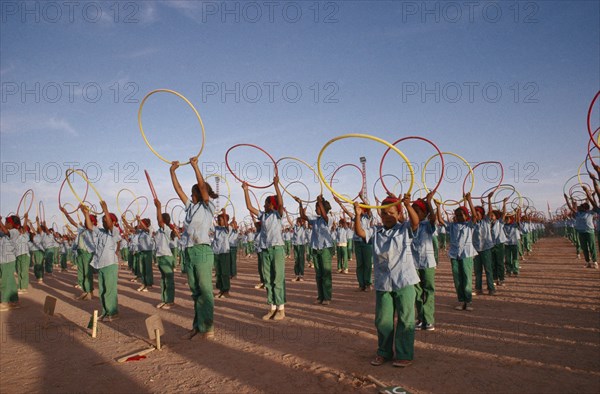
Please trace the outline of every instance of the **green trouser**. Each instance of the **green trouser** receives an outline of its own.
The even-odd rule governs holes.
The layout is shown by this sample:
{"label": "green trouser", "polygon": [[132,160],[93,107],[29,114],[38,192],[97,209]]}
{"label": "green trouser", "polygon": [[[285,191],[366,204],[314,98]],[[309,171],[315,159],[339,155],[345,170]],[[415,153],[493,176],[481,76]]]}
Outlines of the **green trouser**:
{"label": "green trouser", "polygon": [[319,249],[312,249],[314,261],[318,294],[318,301],[329,301],[332,297],[332,271],[331,273],[332,265],[332,251],[333,247],[329,248]]}
{"label": "green trouser", "polygon": [[505,259],[504,254],[505,247],[503,243],[500,243],[495,245],[492,249],[492,257],[494,280],[504,281],[505,277],[505,268],[504,264]]}
{"label": "green trouser", "polygon": [[180,259],[180,253],[178,248],[176,247],[172,248],[170,248],[173,258],[173,265],[174,267],[177,266],[181,264]]}
{"label": "green trouser", "polygon": [[254,247],[254,243],[253,241],[249,241],[246,245],[246,255],[250,255],[253,251]]}
{"label": "green trouser", "polygon": [[133,252],[129,253],[128,254],[128,260],[127,258],[128,263],[128,267],[133,273],[134,271],[134,259],[135,253]]}
{"label": "green trouser", "polygon": [[18,275],[18,289],[21,290],[28,289],[29,283],[29,272],[30,258],[29,254],[23,254],[16,257],[15,269]]}
{"label": "green trouser", "polygon": [[446,234],[444,233],[445,234],[440,234],[438,237],[439,244],[439,248],[444,249],[446,248]]}
{"label": "green trouser", "polygon": [[60,263],[61,269],[66,270],[67,268],[67,253],[61,253]]}
{"label": "green trouser", "polygon": [[154,285],[152,264],[153,260],[153,251],[141,251],[138,253],[139,257],[140,276],[142,280],[142,284],[145,286],[150,286]]}
{"label": "green trouser", "polygon": [[344,270],[348,269],[348,263],[347,246],[337,246],[337,266],[338,270]]}
{"label": "green trouser", "polygon": [[518,253],[519,257],[521,257],[523,256],[523,252],[524,248],[523,249],[524,241],[524,235],[522,235],[519,241],[517,247],[518,245]]}
{"label": "green trouser", "polygon": [[595,262],[597,261],[597,254],[593,230],[588,232],[578,232],[579,239],[584,256],[586,262],[589,263],[590,261]]}
{"label": "green trouser", "polygon": [[182,252],[182,267],[181,272],[183,273],[187,273],[190,265],[190,257],[187,248],[185,248]]}
{"label": "green trouser", "polygon": [[432,241],[434,252],[434,258],[436,262],[436,265],[439,264],[439,244],[437,235],[432,237]]}
{"label": "green trouser", "polygon": [[139,251],[134,254],[134,267],[133,267],[136,278],[140,278],[143,282],[141,269],[142,263],[142,252]]}
{"label": "green trouser", "polygon": [[352,259],[352,255],[354,248],[354,244],[353,239],[348,239],[347,242],[347,251],[348,259],[350,260]]}
{"label": "green trouser", "polygon": [[263,277],[265,280],[265,287],[267,291],[267,303],[270,305],[284,305],[286,301],[285,280],[285,267],[284,246],[273,246],[262,251],[263,257]]}
{"label": "green trouser", "polygon": [[56,247],[52,249],[54,249],[53,258],[53,263],[54,265],[58,265],[60,262],[60,258],[59,260],[60,255],[59,251],[59,247]]}
{"label": "green trouser", "polygon": [[265,280],[263,272],[263,266],[264,262],[263,251],[259,251],[261,252],[257,252],[258,274],[259,272],[260,283],[265,284]]}
{"label": "green trouser", "polygon": [[288,257],[289,257],[291,249],[291,242],[289,241],[284,241],[285,252],[285,256]]}
{"label": "green trouser", "polygon": [[373,248],[371,244],[368,244],[362,241],[356,241],[354,245],[355,247],[356,262],[357,266],[356,271],[357,278],[359,285],[359,287],[364,288],[372,284],[372,270],[373,260],[372,256]]}
{"label": "green trouser", "polygon": [[80,250],[77,258],[78,262],[78,282],[81,287],[83,292],[90,293],[93,291],[93,272],[90,264],[92,260],[92,254],[88,252]]}
{"label": "green trouser", "polygon": [[54,247],[46,250],[44,256],[44,260],[45,272],[48,273],[52,273],[53,271],[54,260],[55,256],[55,252],[58,248]]}
{"label": "green trouser", "polygon": [[529,233],[525,233],[523,239],[524,237],[524,243],[523,248],[524,246],[524,251],[531,252],[531,248],[532,244],[531,243],[532,238],[532,234],[530,231]]}
{"label": "green trouser", "polygon": [[4,303],[11,302],[18,302],[17,283],[14,276],[15,270],[15,261],[6,263],[0,264],[0,302]]}
{"label": "green trouser", "polygon": [[43,260],[44,262],[44,252],[40,250],[37,250],[32,252],[32,258],[34,266],[34,272],[36,279],[43,279],[44,275]]}
{"label": "green trouser", "polygon": [[514,274],[519,274],[519,260],[518,245],[505,245],[505,263],[507,272]]}
{"label": "green trouser", "polygon": [[229,251],[230,259],[230,276],[233,277],[237,276],[237,256],[238,248],[236,247],[231,247],[230,245],[230,253]]}
{"label": "green trouser", "polygon": [[436,268],[425,268],[423,269],[418,269],[418,273],[420,280],[420,282],[414,286],[416,297],[416,307],[417,319],[426,324],[434,324],[435,300],[435,276]]}
{"label": "green trouser", "polygon": [[599,249],[600,247],[600,231],[599,231],[597,232],[596,233],[597,240],[598,244]]}
{"label": "green trouser", "polygon": [[[409,285],[400,289],[389,292],[380,291],[376,291],[376,300],[375,325],[377,329],[378,339],[378,347],[377,354],[387,359],[391,359],[395,355],[395,359],[402,360],[412,360],[414,356],[415,322],[415,311],[414,307],[415,295],[415,289],[413,285]],[[396,313],[398,317],[396,330],[394,328],[394,322]]]}
{"label": "green trouser", "polygon": [[213,331],[214,315],[214,303],[212,283],[212,270],[214,259],[214,254],[210,245],[200,244],[186,248],[190,259],[188,270],[188,281],[194,303],[194,315],[193,328],[201,332],[206,332]]}
{"label": "green trouser", "polygon": [[304,244],[305,250],[308,250],[308,253],[306,253],[306,258],[307,262],[312,263],[312,250],[309,245],[309,244]]}
{"label": "green trouser", "polygon": [[118,300],[117,293],[118,271],[118,264],[111,264],[111,265],[98,269],[98,280],[99,296],[102,307],[102,315],[111,316],[118,313]]}
{"label": "green trouser", "polygon": [[165,303],[173,303],[174,301],[175,288],[174,275],[174,260],[173,256],[157,256],[158,263],[158,267],[161,274],[161,301]]}
{"label": "green trouser", "polygon": [[475,276],[476,280],[475,285],[476,290],[482,290],[482,283],[483,271],[485,270],[487,290],[490,291],[494,291],[495,289],[493,276],[492,248],[478,252],[478,255],[474,257],[474,264]]}
{"label": "green trouser", "polygon": [[296,276],[300,276],[303,277],[304,275],[305,261],[305,246],[301,244],[299,245],[294,245],[294,272]]}
{"label": "green trouser", "polygon": [[121,249],[121,259],[124,261],[129,261],[129,251],[128,247],[126,247]]}
{"label": "green trouser", "polygon": [[214,257],[216,276],[216,288],[222,292],[230,291],[230,256],[229,252],[225,253],[215,254]]}
{"label": "green trouser", "polygon": [[472,282],[473,260],[472,256],[461,259],[451,259],[451,266],[454,284],[457,296],[459,302],[468,303],[472,302]]}

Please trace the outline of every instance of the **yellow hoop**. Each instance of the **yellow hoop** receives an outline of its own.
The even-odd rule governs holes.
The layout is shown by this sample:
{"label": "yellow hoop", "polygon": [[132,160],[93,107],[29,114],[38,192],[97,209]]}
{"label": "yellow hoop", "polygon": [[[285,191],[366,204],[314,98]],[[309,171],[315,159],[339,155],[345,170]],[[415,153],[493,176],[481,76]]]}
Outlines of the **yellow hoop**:
{"label": "yellow hoop", "polygon": [[[407,192],[409,195],[412,190],[414,183],[414,171],[410,162],[406,156],[394,145],[384,140],[377,137],[365,134],[345,134],[332,139],[324,145],[319,153],[317,161],[318,175],[322,182],[334,195],[350,204],[354,205],[353,201],[336,192],[326,181],[322,172],[321,163],[322,156],[327,147],[333,143],[341,139],[352,138],[360,138],[367,139],[378,142],[385,145],[389,148],[393,150],[401,156],[407,164],[411,177],[409,188]],[[398,203],[393,203],[380,206],[375,205],[375,206],[358,203],[362,208],[371,209],[384,209],[395,205]]]}
{"label": "yellow hoop", "polygon": [[[98,191],[95,187],[89,180],[86,174],[82,170],[72,169],[68,169],[65,174],[68,185],[74,195],[78,201],[82,204],[84,203],[74,189],[69,179],[69,174],[76,173],[82,177],[88,184],[93,190],[101,202],[103,201],[101,196]],[[98,215],[103,213],[101,212],[96,212],[92,211],[90,206],[90,210],[94,214]]]}
{"label": "yellow hoop", "polygon": [[[317,178],[319,181],[320,189],[320,193],[322,196],[323,192],[323,184],[316,170],[306,162],[303,160],[295,157],[289,156],[285,156],[277,160],[276,164],[283,160],[295,160],[303,164],[309,168]],[[279,184],[280,184],[284,191],[286,193],[291,197],[294,199],[298,196],[293,195],[288,191],[280,180]],[[301,201],[307,204],[311,203],[316,202],[316,198],[315,200],[308,201],[302,200]]]}
{"label": "yellow hoop", "polygon": [[[169,164],[173,163],[162,156],[152,147],[147,138],[143,129],[142,120],[142,113],[143,107],[147,99],[152,95],[159,92],[164,92],[176,95],[177,96],[185,101],[195,113],[200,125],[202,132],[202,143],[199,153],[194,157],[198,158],[202,152],[204,148],[205,140],[205,131],[203,123],[199,113],[194,106],[186,97],[179,93],[175,91],[167,89],[157,89],[148,93],[143,99],[140,105],[138,112],[138,125],[143,138],[146,144],[149,148],[158,158]],[[189,161],[179,164],[184,165],[189,164]]]}
{"label": "yellow hoop", "polygon": [[[581,178],[581,170],[582,168],[585,164],[587,160],[587,155],[585,160],[579,165],[577,173],[578,180],[580,185],[583,187],[584,184]],[[590,155],[591,157],[591,154]]]}
{"label": "yellow hoop", "polygon": [[209,175],[205,178],[205,181],[213,177],[221,179],[224,181],[227,188],[228,195],[226,197],[227,201],[223,208],[227,208],[227,207],[231,201],[230,202],[231,194],[231,190],[230,185],[225,177],[224,177],[217,173]]}
{"label": "yellow hoop", "polygon": [[[63,206],[66,210],[67,208],[67,206],[71,206],[75,212],[79,223],[82,223],[79,211],[75,206],[70,203],[66,202],[68,203],[63,204]],[[63,219],[67,225],[69,224],[66,221],[66,217],[63,213]]]}
{"label": "yellow hoop", "polygon": [[[116,199],[117,207],[120,216],[122,216],[123,213],[120,207],[119,198],[120,194],[124,191],[126,191],[130,193],[133,197],[133,200],[137,199],[137,195],[131,190],[127,188],[124,188],[118,191]],[[137,205],[138,211],[138,216],[140,213],[140,208],[139,201]]]}
{"label": "yellow hoop", "polygon": [[[475,183],[475,177],[472,168],[469,163],[461,156],[457,154],[450,152],[442,152],[442,155],[450,155],[455,157],[459,159],[464,162],[467,166],[469,170],[471,177],[472,184],[469,193],[473,191]],[[430,190],[428,188],[425,181],[425,174],[427,166],[432,159],[439,155],[439,153],[430,157],[425,163],[422,170],[422,177],[423,187],[428,194]],[[458,201],[458,204],[453,204],[448,206],[459,205],[464,201],[464,197]],[[453,201],[451,200],[447,200],[442,204],[446,206],[446,201]]]}

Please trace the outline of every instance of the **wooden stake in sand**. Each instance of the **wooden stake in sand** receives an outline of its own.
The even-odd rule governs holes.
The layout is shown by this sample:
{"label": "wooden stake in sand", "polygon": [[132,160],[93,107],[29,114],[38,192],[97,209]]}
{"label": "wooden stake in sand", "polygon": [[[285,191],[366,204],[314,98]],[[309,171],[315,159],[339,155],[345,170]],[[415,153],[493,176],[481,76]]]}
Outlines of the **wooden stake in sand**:
{"label": "wooden stake in sand", "polygon": [[407,390],[399,386],[388,386],[382,383],[382,382],[370,375],[367,375],[367,378],[377,385],[379,389],[379,393],[382,394],[410,394]]}
{"label": "wooden stake in sand", "polygon": [[156,349],[160,350],[162,349],[160,340],[160,336],[164,333],[164,328],[162,322],[159,315],[153,315],[146,319],[145,321],[148,334],[150,340],[155,340],[156,342],[155,347],[145,349],[126,355],[116,360],[121,363],[126,361],[131,358],[137,359],[139,357],[144,356],[149,353]]}
{"label": "wooden stake in sand", "polygon": [[98,315],[98,311],[96,310],[94,310],[92,320],[92,335],[91,333],[92,338],[96,338],[97,334],[97,327]]}

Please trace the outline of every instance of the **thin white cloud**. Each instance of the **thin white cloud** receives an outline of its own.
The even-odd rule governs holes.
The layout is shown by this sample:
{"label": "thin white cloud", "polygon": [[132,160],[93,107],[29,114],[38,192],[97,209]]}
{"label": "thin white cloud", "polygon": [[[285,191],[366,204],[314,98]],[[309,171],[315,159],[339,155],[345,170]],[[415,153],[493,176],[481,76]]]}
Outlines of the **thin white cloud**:
{"label": "thin white cloud", "polygon": [[12,114],[4,114],[0,119],[0,134],[20,134],[33,133],[50,132],[65,133],[74,136],[78,135],[77,131],[67,119],[54,116],[48,117],[32,117],[31,115],[19,116]]}

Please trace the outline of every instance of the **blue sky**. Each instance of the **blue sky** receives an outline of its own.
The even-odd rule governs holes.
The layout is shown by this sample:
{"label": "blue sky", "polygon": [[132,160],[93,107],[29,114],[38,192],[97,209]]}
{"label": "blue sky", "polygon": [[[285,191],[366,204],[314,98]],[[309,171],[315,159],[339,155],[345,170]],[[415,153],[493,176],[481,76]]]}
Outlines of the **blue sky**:
{"label": "blue sky", "polygon": [[[504,164],[504,180],[532,199],[539,210],[546,211],[546,200],[553,210],[562,204],[562,186],[574,174],[587,151],[586,113],[590,102],[599,88],[600,6],[596,1],[474,2],[471,9],[463,3],[427,2],[211,2],[189,1],[153,2],[77,2],[72,10],[59,2],[2,2],[0,26],[1,137],[2,185],[0,211],[3,216],[15,210],[21,194],[31,187],[46,205],[47,219],[59,223],[57,193],[69,161],[85,167],[111,209],[116,210],[115,197],[124,186],[149,197],[143,169],[149,170],[163,202],[174,196],[168,177],[168,166],[153,155],[143,142],[137,123],[138,105],[147,92],[163,87],[183,93],[200,112],[207,133],[201,159],[207,172],[218,172],[229,180],[238,217],[246,216],[239,187],[224,165],[225,152],[236,143],[259,144],[276,159],[293,155],[315,165],[320,149],[328,140],[346,133],[367,133],[391,142],[413,134],[433,140],[441,150],[457,153],[470,162],[499,161]],[[150,142],[165,158],[183,160],[199,152],[202,135],[192,112],[182,100],[164,93],[152,96],[144,108],[144,125]],[[349,139],[332,144],[324,154],[324,162],[359,165],[358,158],[366,155],[370,197],[385,146],[369,140]],[[257,169],[248,163],[259,162],[265,181],[269,172],[268,158],[254,149],[239,148],[230,154],[245,176],[254,177]],[[436,152],[428,144],[411,141],[397,145],[419,167]],[[355,193],[360,186],[358,172],[343,168],[336,176],[336,188],[343,193]],[[466,170],[455,182],[445,181],[440,188],[443,198],[458,198]],[[402,176],[402,160],[390,153],[383,172]],[[493,186],[497,177],[485,178],[478,173],[475,194]],[[319,186],[304,166],[301,178],[315,196]],[[186,189],[194,182],[189,166],[178,171]],[[600,126],[600,108],[595,109],[593,120]],[[298,193],[306,193],[299,184],[294,185]],[[74,201],[68,190],[63,198]],[[284,183],[299,179],[288,176]]]}

